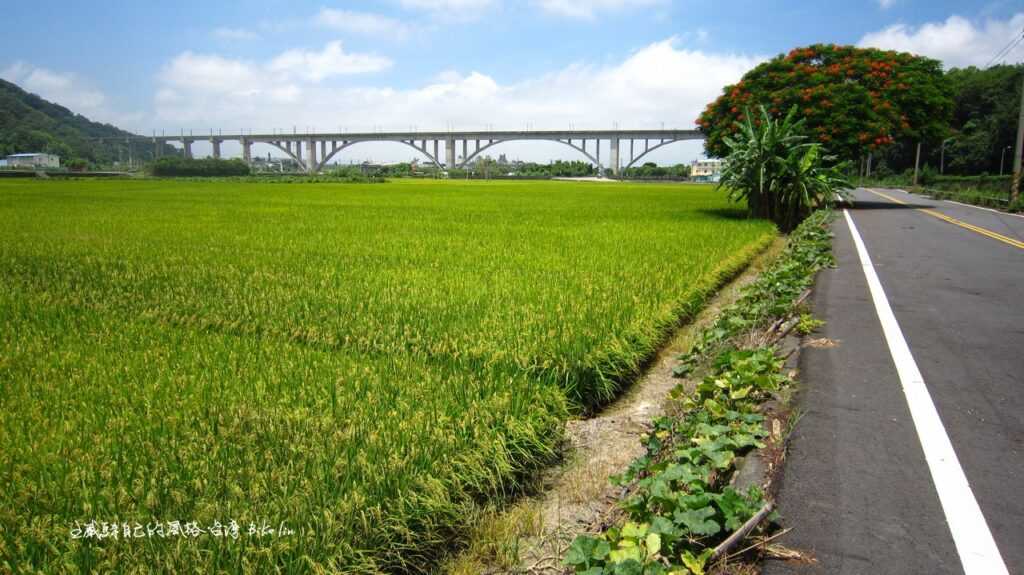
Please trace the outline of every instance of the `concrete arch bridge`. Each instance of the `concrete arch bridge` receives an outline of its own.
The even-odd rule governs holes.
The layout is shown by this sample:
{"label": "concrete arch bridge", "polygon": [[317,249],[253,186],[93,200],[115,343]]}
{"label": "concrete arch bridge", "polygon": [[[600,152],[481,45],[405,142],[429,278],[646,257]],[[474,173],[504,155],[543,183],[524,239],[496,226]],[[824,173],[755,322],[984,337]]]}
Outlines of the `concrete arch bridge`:
{"label": "concrete arch bridge", "polygon": [[[343,150],[364,142],[397,142],[415,149],[440,169],[463,168],[486,150],[499,144],[516,141],[548,141],[561,143],[574,149],[600,168],[604,168],[601,156],[602,142],[607,142],[608,153],[607,164],[616,175],[636,164],[649,153],[671,143],[688,140],[704,140],[703,134],[697,130],[661,129],[656,130],[476,131],[336,133],[318,133],[266,134],[244,133],[233,134],[140,136],[132,139],[155,143],[158,154],[165,144],[175,143],[182,146],[185,157],[192,157],[192,144],[197,141],[210,141],[214,157],[221,158],[221,144],[226,141],[236,141],[242,146],[243,158],[248,164],[252,160],[252,144],[261,143],[276,147],[298,163],[308,173],[317,173],[323,170],[334,156]],[[113,141],[123,138],[105,138]]]}

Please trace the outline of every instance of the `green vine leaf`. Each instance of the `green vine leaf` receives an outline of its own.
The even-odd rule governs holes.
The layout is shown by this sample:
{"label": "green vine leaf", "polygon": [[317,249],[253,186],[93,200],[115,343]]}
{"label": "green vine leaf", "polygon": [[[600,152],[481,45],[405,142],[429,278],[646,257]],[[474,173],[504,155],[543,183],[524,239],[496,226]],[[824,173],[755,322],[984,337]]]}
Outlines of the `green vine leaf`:
{"label": "green vine leaf", "polygon": [[710,536],[717,534],[721,530],[721,526],[715,521],[710,518],[717,514],[713,507],[708,506],[700,509],[694,509],[682,511],[677,510],[674,514],[674,518],[677,523],[684,525],[689,532],[696,535]]}
{"label": "green vine leaf", "polygon": [[705,575],[705,567],[707,562],[713,553],[713,549],[708,548],[704,550],[699,554],[695,555],[688,550],[684,551],[681,557],[684,566],[694,575]]}
{"label": "green vine leaf", "polygon": [[574,540],[564,558],[563,562],[565,565],[578,567],[589,568],[596,562],[602,561],[609,555],[610,549],[608,542],[603,539],[582,535]]}

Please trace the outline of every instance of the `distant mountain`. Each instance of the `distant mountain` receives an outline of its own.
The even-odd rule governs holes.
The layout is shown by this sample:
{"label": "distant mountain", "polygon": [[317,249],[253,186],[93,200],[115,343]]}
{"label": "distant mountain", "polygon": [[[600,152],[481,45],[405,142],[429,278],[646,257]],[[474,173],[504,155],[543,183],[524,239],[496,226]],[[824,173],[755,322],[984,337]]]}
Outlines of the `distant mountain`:
{"label": "distant mountain", "polygon": [[[47,152],[59,155],[64,163],[75,158],[99,165],[109,165],[116,161],[128,161],[128,147],[124,141],[89,141],[90,137],[113,137],[134,135],[111,125],[94,122],[59,105],[27,92],[11,82],[0,80],[0,157],[19,152]],[[152,145],[141,145],[137,143],[132,146],[133,160],[137,162],[151,160],[154,150]]]}

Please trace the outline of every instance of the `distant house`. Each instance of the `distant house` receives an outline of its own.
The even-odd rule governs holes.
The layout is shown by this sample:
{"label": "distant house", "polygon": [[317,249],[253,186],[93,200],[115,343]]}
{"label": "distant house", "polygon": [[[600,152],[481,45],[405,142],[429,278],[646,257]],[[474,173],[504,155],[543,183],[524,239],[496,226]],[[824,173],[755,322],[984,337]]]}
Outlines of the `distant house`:
{"label": "distant house", "polygon": [[6,161],[8,167],[48,168],[55,168],[60,167],[60,160],[58,156],[44,153],[20,153],[7,156]]}
{"label": "distant house", "polygon": [[691,180],[699,182],[720,182],[723,161],[718,159],[707,159],[705,160],[693,160],[691,167]]}

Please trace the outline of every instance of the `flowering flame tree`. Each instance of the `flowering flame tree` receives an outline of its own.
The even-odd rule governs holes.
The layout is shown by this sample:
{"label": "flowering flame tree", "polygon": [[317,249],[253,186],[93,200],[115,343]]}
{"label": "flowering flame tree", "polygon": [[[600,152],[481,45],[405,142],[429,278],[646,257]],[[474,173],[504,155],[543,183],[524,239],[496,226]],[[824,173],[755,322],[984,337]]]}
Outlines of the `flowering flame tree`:
{"label": "flowering flame tree", "polygon": [[903,140],[936,141],[947,131],[953,107],[951,92],[938,61],[911,54],[867,48],[819,44],[794,50],[759,65],[745,74],[738,83],[725,87],[722,95],[708,106],[696,122],[706,137],[706,150],[709,156],[724,157],[730,152],[724,138],[739,131],[747,109],[756,110],[763,105],[774,118],[782,118],[795,106],[808,137],[820,143],[838,158],[850,160],[862,157],[867,153]]}

